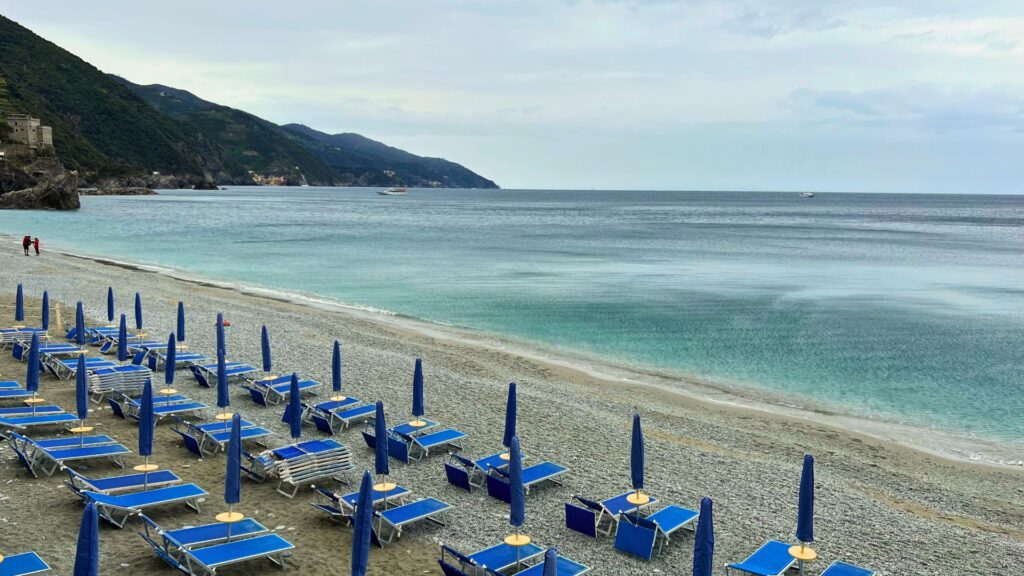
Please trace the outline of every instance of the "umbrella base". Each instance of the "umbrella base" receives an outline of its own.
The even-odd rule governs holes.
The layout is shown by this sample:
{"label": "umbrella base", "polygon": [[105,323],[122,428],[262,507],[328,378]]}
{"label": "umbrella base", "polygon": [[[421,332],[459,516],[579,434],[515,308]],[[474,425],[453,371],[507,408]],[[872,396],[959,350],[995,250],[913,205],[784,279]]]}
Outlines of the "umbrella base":
{"label": "umbrella base", "polygon": [[68,428],[68,432],[75,434],[82,434],[90,432],[94,430],[94,427],[90,426],[81,426],[69,429]]}
{"label": "umbrella base", "polygon": [[630,503],[639,506],[648,504],[650,501],[650,497],[647,495],[640,492],[636,492],[630,495],[625,499]]}
{"label": "umbrella base", "polygon": [[223,421],[224,420],[229,420],[232,418],[233,414],[229,413],[220,413],[215,416],[215,419]]}
{"label": "umbrella base", "polygon": [[532,541],[531,537],[527,535],[523,534],[513,534],[508,536],[504,539],[504,543],[511,546],[517,547],[521,547],[531,543]]}
{"label": "umbrella base", "polygon": [[240,521],[244,519],[244,514],[237,512],[229,512],[218,513],[215,518],[218,522],[227,523],[235,523]]}
{"label": "umbrella base", "polygon": [[415,427],[421,427],[426,426],[426,422],[423,420],[418,419],[413,421],[409,422],[409,425]]}
{"label": "umbrella base", "polygon": [[164,395],[170,395],[177,394],[178,390],[173,388],[163,388],[159,390],[158,389],[158,393]]}
{"label": "umbrella base", "polygon": [[499,458],[502,460],[509,461],[511,457],[510,458],[510,453],[506,452],[499,455]]}
{"label": "umbrella base", "polygon": [[160,468],[157,464],[141,464],[133,467],[133,470],[139,472],[151,472]]}
{"label": "umbrella base", "polygon": [[385,493],[394,490],[397,486],[397,484],[392,482],[381,482],[373,486],[373,491]]}
{"label": "umbrella base", "polygon": [[345,401],[348,397],[344,395],[334,395],[336,396],[331,396],[329,399],[330,401],[339,402]]}
{"label": "umbrella base", "polygon": [[25,399],[23,402],[27,404],[36,404],[45,402],[46,400],[42,398],[36,397],[32,397],[34,398]]}
{"label": "umbrella base", "polygon": [[796,545],[789,548],[788,553],[794,558],[801,561],[814,561],[817,557],[817,552],[806,546],[800,545]]}

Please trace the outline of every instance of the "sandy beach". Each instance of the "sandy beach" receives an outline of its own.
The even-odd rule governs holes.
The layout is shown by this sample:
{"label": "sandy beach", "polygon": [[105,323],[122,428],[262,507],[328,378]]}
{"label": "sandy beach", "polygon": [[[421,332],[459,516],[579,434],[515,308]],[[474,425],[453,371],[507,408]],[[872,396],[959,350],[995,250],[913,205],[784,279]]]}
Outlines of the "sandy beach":
{"label": "sandy beach", "polygon": [[[807,572],[814,575],[834,560],[854,562],[886,574],[1014,574],[1024,562],[1024,470],[946,458],[841,427],[845,419],[761,410],[752,402],[744,406],[701,400],[686,383],[621,367],[615,376],[568,358],[523,353],[517,346],[490,337],[370,312],[292,302],[250,290],[231,289],[96,260],[50,253],[36,259],[8,249],[0,257],[3,325],[10,324],[14,285],[24,283],[30,325],[38,313],[38,299],[44,289],[63,306],[65,323],[71,319],[75,300],[82,300],[89,318],[104,318],[106,286],[114,286],[120,312],[129,313],[135,291],[143,295],[147,333],[160,340],[173,329],[176,301],[186,302],[189,348],[209,353],[214,349],[214,317],[221,311],[230,322],[227,347],[230,360],[259,362],[259,326],[267,324],[274,346],[275,372],[293,371],[329,383],[331,342],[342,341],[346,392],[365,400],[384,400],[390,424],[409,418],[412,361],[424,358],[427,417],[467,432],[466,455],[479,458],[500,448],[506,385],[514,380],[519,386],[519,430],[529,461],[551,460],[571,468],[562,486],[539,487],[527,497],[527,530],[536,542],[593,567],[593,574],[685,574],[691,570],[692,535],[676,535],[660,557],[646,563],[613,551],[610,537],[594,541],[563,529],[563,504],[574,494],[599,499],[628,490],[630,415],[639,410],[647,437],[647,490],[663,502],[695,508],[704,495],[715,500],[716,574],[726,562],[739,561],[767,539],[794,540],[798,480],[803,453],[813,453],[817,462],[816,548],[820,558]],[[447,485],[439,455],[411,465],[392,464],[392,477],[418,495],[435,497],[453,504],[445,527],[420,525],[406,531],[398,543],[370,554],[370,574],[440,574],[435,560],[440,542],[467,552],[496,543],[509,532],[507,507],[481,490],[468,493]],[[20,466],[6,444],[0,450],[0,547],[5,554],[35,549],[53,566],[55,575],[70,573],[81,505],[58,477],[34,479]],[[345,573],[348,569],[351,531],[328,522],[308,506],[313,494],[304,488],[293,501],[277,494],[271,484],[243,483],[241,508],[297,545],[288,572],[311,575]],[[154,512],[154,520],[171,527],[208,522],[222,509],[223,455],[196,461],[164,423],[157,431],[153,459],[210,492],[201,515],[178,507]],[[137,521],[120,530],[101,525],[102,574],[147,574],[168,571],[136,533]],[[231,405],[247,419],[275,430],[272,447],[289,441],[281,410],[258,407],[237,387]],[[134,449],[137,429],[99,405],[90,416],[92,424]],[[73,410],[73,384],[46,377],[39,386],[45,399]],[[359,468],[372,466],[372,457],[356,427],[335,437],[351,448]],[[201,388],[182,370],[177,389],[213,406],[215,391]],[[24,379],[24,367],[5,354],[0,360],[0,379]],[[277,574],[268,562],[251,562],[218,574]],[[115,474],[114,468],[97,464],[84,472],[100,475]],[[306,437],[322,436],[307,426]]]}

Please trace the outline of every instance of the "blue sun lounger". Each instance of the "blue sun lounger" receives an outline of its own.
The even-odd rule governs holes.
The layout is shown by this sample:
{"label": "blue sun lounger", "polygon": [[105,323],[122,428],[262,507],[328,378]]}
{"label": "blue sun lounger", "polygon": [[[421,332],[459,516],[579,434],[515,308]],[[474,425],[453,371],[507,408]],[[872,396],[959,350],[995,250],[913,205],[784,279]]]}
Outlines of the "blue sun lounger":
{"label": "blue sun lounger", "polygon": [[39,557],[36,552],[28,552],[19,554],[6,556],[0,566],[0,576],[25,576],[48,573],[50,569],[49,565]]}
{"label": "blue sun lounger", "polygon": [[[568,468],[562,466],[549,461],[545,461],[523,468],[522,476],[525,493],[529,494],[530,487],[545,482],[549,482],[561,485],[558,477],[567,472]],[[509,503],[511,499],[511,492],[506,471],[492,468],[486,479],[488,495]]]}
{"label": "blue sun lounger", "polygon": [[[333,520],[347,524],[355,510],[359,494],[355,492],[339,495],[334,491],[318,486],[313,488],[317,498],[322,502],[314,502],[310,505]],[[375,490],[371,492],[373,505],[376,506],[385,502],[385,496],[388,504],[405,504],[407,496],[412,492],[408,489],[397,484],[394,489],[384,492]]]}
{"label": "blue sun lounger", "polygon": [[[40,360],[42,361],[44,356],[54,357],[67,356],[76,356],[85,350],[73,344],[59,343],[51,343],[45,344],[41,343],[39,346]],[[12,356],[19,361],[25,361],[30,345],[19,342],[15,342],[12,348]]]}
{"label": "blue sun lounger", "polygon": [[[243,379],[241,386],[249,391],[253,401],[263,406],[269,406],[278,404],[289,397],[291,390],[291,375],[268,380],[251,380]],[[320,382],[308,379],[300,379],[298,383],[300,393],[310,392],[322,386]]]}
{"label": "blue sun lounger", "polygon": [[[430,522],[442,526],[446,525],[438,517],[452,506],[434,498],[424,498],[395,507],[375,512],[375,516],[378,520],[378,538],[381,546],[391,543],[396,537],[400,537],[403,527],[422,521]],[[387,529],[387,538],[383,538],[385,526]]]}
{"label": "blue sun lounger", "polygon": [[0,381],[0,389],[5,389],[20,388],[20,384],[15,381]]}
{"label": "blue sun lounger", "polygon": [[22,388],[7,388],[3,389],[0,389],[0,400],[21,400],[27,398],[31,398],[34,394]]}
{"label": "blue sun lounger", "polygon": [[[167,358],[167,349],[166,342],[158,346],[151,346],[143,347],[137,354],[138,361],[133,363],[144,363],[154,372],[160,369],[165,365]],[[184,351],[180,349],[176,349],[175,360],[175,369],[209,363],[210,358],[200,353]]]}
{"label": "blue sun lounger", "polygon": [[[557,554],[556,565],[556,574],[559,576],[579,576],[585,574],[590,571],[590,567]],[[543,576],[544,564],[543,562],[533,565],[526,569],[516,573],[516,576]]]}
{"label": "blue sun lounger", "polygon": [[[491,547],[468,555],[464,555],[450,547],[442,545],[441,552],[440,564],[445,576],[474,576],[480,574],[502,573],[508,569],[525,563],[544,554],[545,549],[533,543],[518,547],[511,546],[505,543],[501,543]],[[450,556],[455,563],[449,562],[445,555]]]}
{"label": "blue sun lounger", "polygon": [[64,413],[63,408],[57,405],[48,405],[34,406],[26,405],[16,407],[0,408],[0,418],[48,414]]}
{"label": "blue sun lounger", "polygon": [[875,571],[867,569],[848,563],[837,561],[827,567],[825,571],[821,573],[821,576],[874,576]]}
{"label": "blue sun lounger", "polygon": [[[595,501],[574,495],[569,502],[565,504],[566,528],[594,538],[600,534],[609,535],[615,527],[621,514],[637,512],[640,508],[650,506],[657,502],[657,498],[651,497],[648,503],[641,507],[629,502],[628,497],[634,492],[630,491],[601,501]],[[607,526],[602,528],[603,523]]]}
{"label": "blue sun lounger", "polygon": [[27,428],[39,426],[49,426],[69,423],[79,421],[76,414],[60,413],[47,413],[35,415],[0,417],[0,428],[15,430],[24,430]]}
{"label": "blue sun lounger", "polygon": [[182,479],[169,470],[157,470],[147,474],[139,473],[101,478],[91,478],[83,475],[68,467],[64,467],[65,472],[69,475],[65,483],[75,494],[81,496],[83,491],[88,491],[106,494],[111,494],[136,490],[156,488],[180,483]]}
{"label": "blue sun lounger", "polygon": [[375,415],[375,404],[366,404],[365,405],[339,410],[321,410],[319,405],[314,406],[306,413],[308,417],[321,432],[334,435],[336,431],[346,429],[353,423],[371,418]]}
{"label": "blue sun lounger", "polygon": [[499,452],[476,460],[472,460],[455,453],[449,453],[449,461],[444,464],[447,479],[450,484],[470,492],[473,487],[483,487],[487,476],[491,468],[506,469],[509,461],[501,458],[503,453]]}
{"label": "blue sun lounger", "polygon": [[649,560],[653,557],[655,545],[658,544],[659,555],[673,533],[684,528],[694,529],[693,525],[699,517],[699,512],[674,505],[669,505],[646,517],[633,513],[625,513],[621,515],[616,530],[614,546],[617,550]]}
{"label": "blue sun lounger", "polygon": [[[60,359],[57,361],[43,364],[54,376],[64,380],[74,377],[77,371],[78,363],[77,359],[73,360],[67,359]],[[118,366],[117,362],[103,358],[86,358],[86,369],[90,374],[97,369],[106,368],[110,368]]]}
{"label": "blue sun lounger", "polygon": [[762,546],[740,563],[726,564],[726,575],[732,570],[760,576],[781,576],[798,562],[788,552],[791,545],[775,540],[771,540]]}
{"label": "blue sun lounger", "polygon": [[[185,447],[199,457],[210,456],[224,450],[229,440],[231,431],[231,421],[220,421],[200,423],[189,422],[176,416],[171,417],[175,420],[171,429],[182,437]],[[251,422],[241,419],[240,424],[241,428],[240,434],[242,442],[253,440],[262,443],[264,439],[272,434],[270,430],[257,426]]]}
{"label": "blue sun lounger", "polygon": [[[461,441],[467,434],[454,429],[447,429],[413,436],[407,433],[399,431],[399,427],[389,430],[388,439],[388,450],[389,456],[407,464],[429,455],[431,449],[447,446],[458,450],[462,450]],[[369,425],[361,432],[368,447],[372,448],[376,447],[376,439]]]}
{"label": "blue sun lounger", "polygon": [[18,341],[30,341],[33,333],[37,333],[41,341],[48,339],[47,331],[37,327],[13,327],[9,328],[0,329],[0,349],[6,349],[7,346],[11,346]]}
{"label": "blue sun lounger", "polygon": [[[159,397],[155,397],[154,400],[153,412],[156,425],[164,418],[171,416],[177,416],[187,414],[194,414],[209,407],[205,404],[189,400],[173,402],[164,402],[159,400]],[[125,409],[124,416],[135,420],[139,419],[141,408],[141,404],[140,400],[132,399],[123,404]]]}
{"label": "blue sun lounger", "polygon": [[208,493],[193,483],[174,486],[170,486],[137,492],[115,495],[110,495],[97,492],[86,491],[80,492],[87,501],[95,502],[100,516],[118,528],[123,528],[130,517],[144,510],[158,506],[181,503],[200,513],[198,499]]}
{"label": "blue sun lounger", "polygon": [[257,536],[223,543],[196,549],[184,550],[181,562],[184,566],[184,571],[194,576],[214,576],[218,568],[254,559],[266,558],[283,569],[286,553],[294,549],[294,545],[277,534],[264,534]]}
{"label": "blue sun lounger", "polygon": [[113,394],[123,394],[127,395],[140,394],[146,382],[152,378],[152,373],[147,367],[129,364],[93,369],[88,379],[89,385],[89,393],[95,402],[99,403],[107,396]]}
{"label": "blue sun lounger", "polygon": [[[211,388],[211,382],[216,382],[217,368],[217,363],[199,364],[189,365],[189,369],[198,383],[204,387]],[[243,376],[257,371],[257,369],[251,365],[237,362],[230,362],[225,365],[225,371],[229,381],[234,380],[240,380]]]}
{"label": "blue sun lounger", "polygon": [[110,458],[115,465],[123,468],[121,457],[132,452],[127,448],[113,441],[109,436],[73,437],[49,439],[36,441],[13,432],[8,436],[8,442],[15,451],[20,461],[33,475],[38,477],[40,472],[49,477],[61,466],[68,462],[102,458]]}
{"label": "blue sun lounger", "polygon": [[144,514],[140,513],[139,517],[143,522],[144,531],[138,533],[154,548],[161,557],[167,556],[176,562],[184,550],[223,543],[231,539],[241,539],[270,532],[267,528],[254,519],[246,518],[236,523],[226,523],[218,522],[210,524],[189,527],[173,530],[165,530]]}

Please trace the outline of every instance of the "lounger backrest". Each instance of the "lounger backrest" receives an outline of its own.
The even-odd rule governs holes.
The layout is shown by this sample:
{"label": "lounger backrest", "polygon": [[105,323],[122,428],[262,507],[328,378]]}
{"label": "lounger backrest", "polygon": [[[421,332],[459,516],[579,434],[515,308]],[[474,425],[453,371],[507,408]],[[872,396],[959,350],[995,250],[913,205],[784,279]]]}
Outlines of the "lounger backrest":
{"label": "lounger backrest", "polygon": [[321,432],[331,435],[335,434],[334,430],[327,418],[326,418],[314,410],[311,414],[311,418],[316,428]]}
{"label": "lounger backrest", "polygon": [[[508,481],[496,476],[488,474],[486,477],[486,484],[489,497],[490,496],[506,502],[511,502],[511,489]],[[495,469],[491,468],[493,472]]]}
{"label": "lounger backrest", "polygon": [[125,419],[125,414],[121,405],[118,401],[113,398],[107,398],[108,403],[110,406],[115,416]]}
{"label": "lounger backrest", "polygon": [[447,480],[450,484],[463,489],[467,491],[471,491],[470,478],[469,474],[466,469],[452,465],[448,463],[444,463],[444,467]]}
{"label": "lounger backrest", "polygon": [[455,453],[450,453],[451,459],[459,463],[468,470],[472,470],[476,467],[475,463],[471,460]]}
{"label": "lounger backrest", "polygon": [[475,563],[473,560],[454,549],[446,545],[442,545],[442,559],[446,554],[451,556],[457,560],[461,563],[465,565],[474,565]]}
{"label": "lounger backrest", "polygon": [[398,438],[389,435],[388,440],[388,453],[390,457],[397,459],[405,463],[410,463],[409,448],[409,444]]}
{"label": "lounger backrest", "polygon": [[570,502],[565,504],[565,524],[566,528],[580,533],[593,538],[597,538],[597,514],[594,510],[584,507],[578,506]]}
{"label": "lounger backrest", "polygon": [[614,549],[648,560],[652,559],[657,533],[657,526],[633,514],[622,514],[617,525],[614,545]]}
{"label": "lounger backrest", "polygon": [[444,575],[447,576],[468,576],[467,573],[456,567],[442,559],[439,559],[438,561]]}

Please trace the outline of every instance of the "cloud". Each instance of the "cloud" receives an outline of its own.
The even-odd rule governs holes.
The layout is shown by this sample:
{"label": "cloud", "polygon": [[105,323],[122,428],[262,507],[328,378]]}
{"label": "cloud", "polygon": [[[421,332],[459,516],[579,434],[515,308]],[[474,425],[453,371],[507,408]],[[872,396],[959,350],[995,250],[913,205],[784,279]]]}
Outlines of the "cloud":
{"label": "cloud", "polygon": [[823,32],[843,28],[849,24],[843,19],[833,16],[815,7],[805,7],[792,10],[764,9],[744,10],[724,22],[724,27],[728,30],[738,34],[764,38],[772,38],[797,33],[810,33]]}
{"label": "cloud", "polygon": [[863,91],[802,89],[795,91],[785,99],[785,106],[800,118],[808,121],[854,125],[877,128],[894,127],[914,127],[936,132],[974,130],[994,130],[1024,133],[1024,92],[1018,87],[991,87],[985,88],[928,84],[917,84],[906,86]]}

